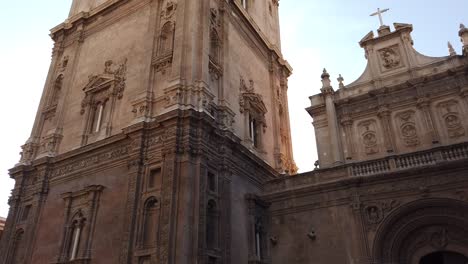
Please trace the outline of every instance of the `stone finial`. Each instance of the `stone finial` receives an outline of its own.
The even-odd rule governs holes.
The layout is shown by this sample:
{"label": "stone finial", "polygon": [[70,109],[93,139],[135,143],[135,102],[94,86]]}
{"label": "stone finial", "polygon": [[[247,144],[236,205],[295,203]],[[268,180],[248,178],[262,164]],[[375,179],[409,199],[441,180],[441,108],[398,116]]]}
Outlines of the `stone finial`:
{"label": "stone finial", "polygon": [[461,23],[460,26],[459,35],[461,39],[461,41],[463,45],[463,54],[464,56],[468,56],[468,28],[466,28],[464,24]]}
{"label": "stone finial", "polygon": [[448,48],[450,57],[451,56],[456,56],[457,54],[454,48],[450,42],[448,42]]}
{"label": "stone finial", "polygon": [[330,80],[330,76],[326,69],[324,69],[322,75],[321,74],[322,83],[323,85],[321,90],[325,93],[326,92],[330,92],[330,90],[332,90],[331,82]]}
{"label": "stone finial", "polygon": [[326,78],[329,78],[330,76],[325,67],[323,70],[323,72],[321,76],[322,80]]}
{"label": "stone finial", "polygon": [[339,88],[341,89],[345,88],[345,86],[343,82],[344,82],[344,79],[340,73],[339,76],[337,79],[337,80],[339,83]]}

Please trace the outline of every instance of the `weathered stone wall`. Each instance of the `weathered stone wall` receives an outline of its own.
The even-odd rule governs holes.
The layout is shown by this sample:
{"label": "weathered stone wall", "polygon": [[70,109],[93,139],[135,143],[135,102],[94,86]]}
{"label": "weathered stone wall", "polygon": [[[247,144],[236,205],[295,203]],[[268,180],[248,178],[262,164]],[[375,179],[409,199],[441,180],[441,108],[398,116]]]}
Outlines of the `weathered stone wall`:
{"label": "weathered stone wall", "polygon": [[[269,211],[272,225],[269,237],[273,237],[278,241],[270,244],[272,263],[305,263],[393,263],[379,255],[378,249],[385,241],[380,240],[387,231],[395,233],[408,229],[403,238],[388,243],[396,243],[391,246],[383,246],[384,253],[399,250],[408,242],[412,245],[414,252],[423,248],[435,251],[439,249],[437,242],[429,238],[413,246],[414,233],[410,234],[410,230],[417,230],[426,226],[434,226],[428,234],[437,235],[441,226],[447,229],[449,238],[442,248],[468,248],[466,242],[453,231],[461,227],[450,220],[458,217],[449,212],[451,207],[462,208],[459,215],[468,213],[468,182],[464,176],[467,172],[466,159],[459,162],[412,171],[336,180],[325,180],[340,174],[339,169],[312,172],[295,176],[291,179],[275,180],[267,185],[267,193],[261,197],[270,204]],[[420,210],[417,222],[412,218],[411,213]],[[317,178],[307,182],[302,178]],[[330,175],[320,180],[324,173]],[[288,182],[287,186],[282,185],[284,181]],[[440,215],[440,219],[433,216]],[[396,228],[391,231],[387,228]]]}

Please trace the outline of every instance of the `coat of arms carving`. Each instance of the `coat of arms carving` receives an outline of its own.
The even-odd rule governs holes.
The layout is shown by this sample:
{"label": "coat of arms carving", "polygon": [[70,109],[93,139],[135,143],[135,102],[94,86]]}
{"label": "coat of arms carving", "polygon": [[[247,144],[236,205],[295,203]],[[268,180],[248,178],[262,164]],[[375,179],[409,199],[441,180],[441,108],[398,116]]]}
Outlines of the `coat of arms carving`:
{"label": "coat of arms carving", "polygon": [[393,46],[393,47],[386,48],[379,50],[379,54],[382,62],[382,66],[387,70],[390,70],[395,68],[401,65],[401,59],[400,52],[397,46]]}

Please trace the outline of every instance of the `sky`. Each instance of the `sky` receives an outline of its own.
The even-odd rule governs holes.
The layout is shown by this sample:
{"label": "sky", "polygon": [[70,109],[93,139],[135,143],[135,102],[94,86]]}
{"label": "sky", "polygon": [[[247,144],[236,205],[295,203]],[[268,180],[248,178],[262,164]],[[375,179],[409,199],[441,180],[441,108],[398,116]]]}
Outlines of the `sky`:
{"label": "sky", "polygon": [[[320,78],[323,68],[327,69],[334,81],[341,73],[346,83],[350,83],[359,77],[366,65],[364,53],[357,43],[370,31],[379,28],[378,18],[368,16],[379,8],[391,8],[384,16],[385,24],[390,25],[395,22],[413,24],[414,30],[412,34],[416,50],[423,54],[436,57],[448,55],[447,41],[451,42],[458,53],[461,53],[461,45],[458,35],[460,23],[468,24],[468,1],[464,0],[325,0],[280,0],[280,18],[283,55],[295,70],[289,80],[289,107],[295,160],[301,172],[312,170],[316,159],[315,142],[311,118],[304,109],[310,105],[308,97],[320,92],[321,85]],[[1,87],[3,94],[0,98],[0,122],[1,126],[0,149],[0,216],[6,217],[8,212],[7,200],[15,182],[9,178],[8,172],[19,160],[20,147],[29,137],[51,60],[52,42],[49,36],[49,30],[66,19],[72,0],[39,0],[8,1],[3,0],[0,9],[0,67]],[[338,86],[336,80],[334,86]]]}

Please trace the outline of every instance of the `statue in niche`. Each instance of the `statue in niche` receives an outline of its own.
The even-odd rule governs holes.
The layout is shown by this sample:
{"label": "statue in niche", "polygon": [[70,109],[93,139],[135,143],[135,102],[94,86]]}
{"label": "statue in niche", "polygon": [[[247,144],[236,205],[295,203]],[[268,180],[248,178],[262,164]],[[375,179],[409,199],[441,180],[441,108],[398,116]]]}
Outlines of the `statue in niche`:
{"label": "statue in niche", "polygon": [[383,215],[381,209],[376,206],[370,206],[365,209],[368,222],[374,224],[379,223],[382,219]]}
{"label": "statue in niche", "polygon": [[460,137],[465,135],[465,131],[462,125],[462,123],[458,115],[454,114],[449,114],[445,116],[445,121],[448,131],[449,137],[454,138]]}

